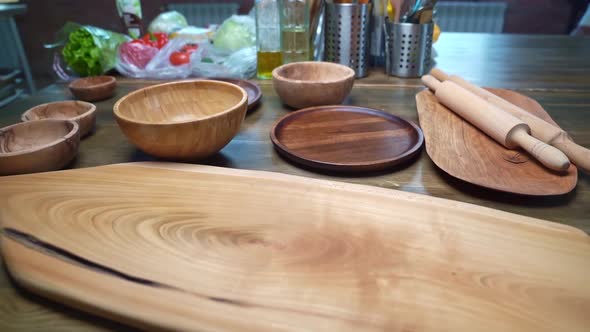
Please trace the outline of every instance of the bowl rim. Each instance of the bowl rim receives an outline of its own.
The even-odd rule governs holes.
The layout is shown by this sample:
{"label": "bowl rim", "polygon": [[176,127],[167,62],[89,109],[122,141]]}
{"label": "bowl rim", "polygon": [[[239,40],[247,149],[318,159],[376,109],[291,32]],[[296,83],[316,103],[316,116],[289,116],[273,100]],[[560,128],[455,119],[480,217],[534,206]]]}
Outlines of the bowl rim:
{"label": "bowl rim", "polygon": [[35,120],[17,123],[12,125],[0,128],[0,136],[6,131],[18,126],[27,125],[34,125],[41,122],[63,122],[72,124],[72,129],[64,136],[60,137],[55,140],[43,145],[37,145],[29,149],[12,152],[0,152],[0,158],[5,157],[11,157],[15,156],[28,154],[36,152],[59,144],[71,138],[76,135],[79,131],[79,126],[77,122],[72,120],[48,119],[41,120]]}
{"label": "bowl rim", "polygon": [[[90,90],[110,85],[114,83],[116,83],[116,79],[114,76],[106,75],[100,75],[96,76],[91,76],[79,78],[69,83],[68,88],[71,90],[76,90],[80,91],[85,90]],[[97,78],[95,77],[106,78],[108,79],[106,81],[88,86],[80,87],[75,86],[76,83],[87,80],[91,78]]]}
{"label": "bowl rim", "polygon": [[[21,122],[39,121],[48,119],[57,120],[69,120],[76,121],[88,116],[95,112],[96,112],[96,105],[85,101],[77,100],[67,100],[63,101],[58,101],[41,104],[35,106],[30,108],[26,111],[22,113],[21,118]],[[88,107],[87,111],[77,116],[65,119],[48,118],[38,119],[37,120],[33,119],[27,119],[26,116],[31,113],[33,113],[35,109],[51,105],[66,104],[70,104],[68,103],[81,104]]]}
{"label": "bowl rim", "polygon": [[[238,85],[222,81],[198,79],[190,79],[186,80],[180,80],[153,85],[139,89],[129,93],[118,100],[113,107],[113,112],[116,117],[132,123],[157,126],[163,126],[177,124],[183,124],[206,120],[222,116],[226,114],[234,111],[245,105],[246,111],[247,109],[248,96],[246,91]],[[217,113],[204,117],[196,119],[178,121],[162,122],[153,122],[143,121],[127,117],[121,114],[119,109],[120,105],[129,98],[137,94],[142,94],[149,90],[159,88],[163,86],[183,84],[187,84],[189,83],[210,83],[216,85],[224,85],[236,89],[241,92],[242,96],[239,102],[227,109]]]}
{"label": "bowl rim", "polygon": [[[345,81],[350,79],[354,79],[355,75],[355,71],[349,67],[341,64],[337,63],[322,61],[304,61],[300,62],[295,62],[282,65],[274,69],[272,73],[273,78],[278,79],[282,81],[294,83],[305,84],[330,84]],[[305,65],[310,64],[318,64],[336,67],[339,67],[349,72],[345,77],[331,80],[324,80],[320,81],[316,80],[299,80],[288,78],[284,76],[279,74],[279,72],[288,67],[296,66],[303,64]]]}

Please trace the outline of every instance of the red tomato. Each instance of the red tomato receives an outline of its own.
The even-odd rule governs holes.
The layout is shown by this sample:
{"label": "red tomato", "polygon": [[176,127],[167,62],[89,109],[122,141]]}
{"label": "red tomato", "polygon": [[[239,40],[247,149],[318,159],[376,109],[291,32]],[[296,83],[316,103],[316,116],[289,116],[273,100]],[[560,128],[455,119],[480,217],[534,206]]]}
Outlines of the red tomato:
{"label": "red tomato", "polygon": [[168,40],[166,39],[158,39],[156,43],[157,43],[157,47],[160,49],[164,47],[167,44]]}
{"label": "red tomato", "polygon": [[198,44],[186,44],[186,45],[182,47],[181,51],[184,52],[191,53],[197,50],[198,48]]}
{"label": "red tomato", "polygon": [[160,49],[164,47],[167,43],[169,40],[168,41],[168,36],[166,33],[162,33],[156,32],[158,33],[153,33],[153,37],[157,38],[156,39],[156,46]]}
{"label": "red tomato", "polygon": [[148,33],[141,37],[141,41],[143,41],[143,44],[146,45],[154,47],[158,47],[157,40],[152,34]]}
{"label": "red tomato", "polygon": [[149,42],[151,41],[151,37],[152,37],[150,33],[148,33],[141,37],[141,41],[142,40],[145,42]]}
{"label": "red tomato", "polygon": [[189,53],[181,52],[173,52],[170,56],[169,61],[170,59],[171,64],[175,66],[179,66],[190,62],[190,55]]}

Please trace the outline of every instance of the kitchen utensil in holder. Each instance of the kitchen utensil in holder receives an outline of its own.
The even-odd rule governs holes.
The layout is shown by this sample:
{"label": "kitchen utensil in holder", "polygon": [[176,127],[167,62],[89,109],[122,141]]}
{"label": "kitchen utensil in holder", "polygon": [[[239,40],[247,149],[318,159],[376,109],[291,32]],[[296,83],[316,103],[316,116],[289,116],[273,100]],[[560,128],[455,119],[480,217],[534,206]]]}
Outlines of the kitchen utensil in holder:
{"label": "kitchen utensil in holder", "polygon": [[386,43],[386,73],[393,76],[404,77],[418,77],[428,73],[431,67],[431,58],[433,27],[432,23],[423,24],[401,23],[393,23],[386,19],[385,25]]}
{"label": "kitchen utensil in holder", "polygon": [[338,3],[326,3],[326,9],[325,22],[326,26],[325,33],[325,60],[331,62],[339,63],[348,66],[354,70],[357,78],[368,75],[369,57],[371,5],[371,3],[359,4],[348,3],[342,4]]}
{"label": "kitchen utensil in holder", "polygon": [[385,35],[383,27],[385,23],[385,17],[373,15],[371,19],[371,39],[370,46],[371,66],[376,67],[383,67],[385,63]]}

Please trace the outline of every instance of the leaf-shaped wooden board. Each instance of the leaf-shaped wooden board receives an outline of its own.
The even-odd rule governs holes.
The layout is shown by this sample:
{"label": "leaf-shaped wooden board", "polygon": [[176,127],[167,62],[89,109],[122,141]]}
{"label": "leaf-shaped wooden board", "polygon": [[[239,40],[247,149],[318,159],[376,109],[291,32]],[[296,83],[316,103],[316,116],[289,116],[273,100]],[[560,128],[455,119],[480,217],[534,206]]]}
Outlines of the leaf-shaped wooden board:
{"label": "leaf-shaped wooden board", "polygon": [[[555,172],[546,168],[535,159],[522,150],[508,150],[488,136],[439,103],[435,96],[428,90],[424,90],[416,95],[417,108],[421,127],[424,134],[427,153],[436,165],[444,171],[452,176],[471,183],[485,187],[502,191],[520,194],[541,196],[546,195],[558,195],[567,193],[574,189],[577,183],[577,168],[573,165],[564,173]],[[487,89],[490,91],[550,123],[557,125],[539,103],[528,97],[512,91],[501,89]]]}
{"label": "leaf-shaped wooden board", "polygon": [[3,227],[2,250],[5,262],[16,281],[34,291],[70,305],[144,328],[205,331],[286,330],[342,331],[586,331],[590,323],[590,239],[585,233],[570,227],[459,202],[385,189],[263,172],[167,163],[136,163],[0,178],[0,219]]}

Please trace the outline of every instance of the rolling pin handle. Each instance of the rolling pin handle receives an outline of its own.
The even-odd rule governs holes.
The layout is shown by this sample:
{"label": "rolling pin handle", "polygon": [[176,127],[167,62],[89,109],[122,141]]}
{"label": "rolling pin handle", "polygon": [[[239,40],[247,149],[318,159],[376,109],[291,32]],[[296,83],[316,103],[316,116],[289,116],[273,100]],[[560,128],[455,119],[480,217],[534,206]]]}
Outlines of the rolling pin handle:
{"label": "rolling pin handle", "polygon": [[442,83],[437,80],[437,79],[430,75],[423,75],[421,79],[424,85],[428,87],[430,90],[435,91],[440,87]]}
{"label": "rolling pin handle", "polygon": [[566,154],[569,158],[578,168],[590,173],[590,150],[577,144],[570,139],[564,135],[551,142],[551,144]]}
{"label": "rolling pin handle", "polygon": [[556,171],[564,171],[568,169],[570,165],[569,160],[565,154],[556,148],[545,143],[533,137],[527,132],[526,127],[519,126],[514,128],[509,134],[507,140],[511,145],[515,144],[521,147],[532,155],[545,166]]}
{"label": "rolling pin handle", "polygon": [[443,81],[449,80],[450,76],[448,74],[441,70],[437,68],[433,68],[430,72],[430,75],[442,82]]}

